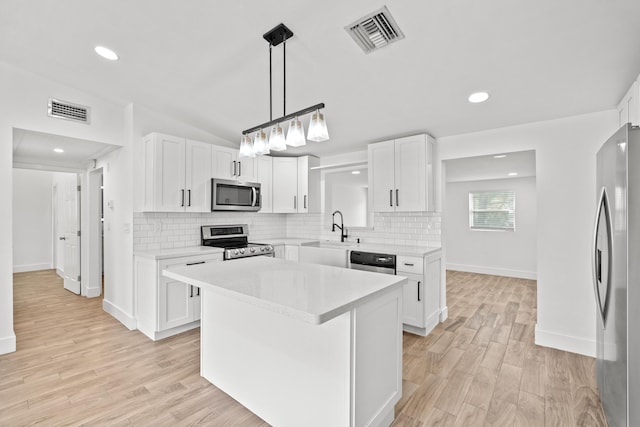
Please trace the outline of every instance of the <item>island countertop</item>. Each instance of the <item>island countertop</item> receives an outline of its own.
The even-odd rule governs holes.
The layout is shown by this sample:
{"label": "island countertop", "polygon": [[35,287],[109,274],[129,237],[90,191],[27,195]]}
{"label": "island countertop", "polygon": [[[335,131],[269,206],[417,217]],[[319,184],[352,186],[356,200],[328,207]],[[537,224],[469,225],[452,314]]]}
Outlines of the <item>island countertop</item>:
{"label": "island countertop", "polygon": [[258,256],[228,261],[173,268],[162,271],[164,276],[192,285],[223,294],[256,306],[313,324],[322,324],[390,290],[406,283],[407,279],[403,277],[321,265],[302,263],[267,257]]}

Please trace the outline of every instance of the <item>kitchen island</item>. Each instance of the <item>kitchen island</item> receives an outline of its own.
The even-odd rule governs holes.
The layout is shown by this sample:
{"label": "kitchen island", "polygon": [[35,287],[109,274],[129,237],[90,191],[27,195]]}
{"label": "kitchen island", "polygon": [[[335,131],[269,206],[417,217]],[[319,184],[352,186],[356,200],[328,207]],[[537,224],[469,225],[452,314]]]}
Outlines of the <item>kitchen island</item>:
{"label": "kitchen island", "polygon": [[389,426],[394,418],[394,407],[402,395],[402,287],[407,278],[326,266],[301,263],[266,257],[252,257],[237,260],[175,268],[162,272],[167,277],[200,287],[202,292],[201,345],[201,375],[273,426]]}

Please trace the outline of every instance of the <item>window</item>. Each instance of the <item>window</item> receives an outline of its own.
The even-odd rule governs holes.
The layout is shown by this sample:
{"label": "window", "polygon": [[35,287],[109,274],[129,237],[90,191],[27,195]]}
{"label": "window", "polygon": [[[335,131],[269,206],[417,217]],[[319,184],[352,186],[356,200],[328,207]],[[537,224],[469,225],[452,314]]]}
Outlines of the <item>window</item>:
{"label": "window", "polygon": [[495,191],[469,192],[469,225],[471,229],[507,230],[514,231],[515,227],[515,193],[509,189],[505,191]]}

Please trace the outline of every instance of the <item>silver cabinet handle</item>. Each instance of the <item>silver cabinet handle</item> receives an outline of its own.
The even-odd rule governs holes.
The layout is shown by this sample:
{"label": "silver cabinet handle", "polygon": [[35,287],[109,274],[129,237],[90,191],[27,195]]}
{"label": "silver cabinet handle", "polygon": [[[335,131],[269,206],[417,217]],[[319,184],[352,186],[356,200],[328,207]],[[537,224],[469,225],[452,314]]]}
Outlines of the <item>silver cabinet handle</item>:
{"label": "silver cabinet handle", "polygon": [[59,237],[59,240],[64,241],[62,240],[66,240],[66,237]]}
{"label": "silver cabinet handle", "polygon": [[189,266],[201,264],[205,264],[205,261],[198,261],[200,262],[187,263],[186,266]]}
{"label": "silver cabinet handle", "polygon": [[187,189],[188,197],[188,204],[187,206],[191,207],[191,189],[189,189],[188,191]]}
{"label": "silver cabinet handle", "polygon": [[297,209],[297,196],[294,196],[294,209]]}
{"label": "silver cabinet handle", "polygon": [[190,296],[192,299],[193,295],[193,287],[194,286],[190,285]]}
{"label": "silver cabinet handle", "polygon": [[232,161],[231,168],[231,176],[236,176],[236,161]]}
{"label": "silver cabinet handle", "polygon": [[390,197],[389,199],[391,208],[393,205],[393,191],[391,188],[390,193]]}
{"label": "silver cabinet handle", "polygon": [[181,207],[184,207],[185,205],[185,191],[183,188],[181,191]]}
{"label": "silver cabinet handle", "polygon": [[405,261],[404,265],[407,266],[414,266],[414,263],[406,263]]}
{"label": "silver cabinet handle", "polygon": [[241,175],[241,163],[242,162],[238,161],[238,172],[237,176],[240,177]]}
{"label": "silver cabinet handle", "polygon": [[[607,307],[609,289],[611,276],[612,256],[612,242],[608,196],[605,187],[603,187],[600,195],[595,222],[593,236],[593,249],[592,268],[594,289],[595,297],[599,315],[603,325],[605,324],[606,311]],[[605,221],[608,250],[607,259],[607,276],[604,278],[605,282],[602,282],[602,251],[597,247],[599,226],[601,217],[603,210],[605,214]],[[604,301],[601,297],[600,289],[603,284],[605,287]]]}
{"label": "silver cabinet handle", "polygon": [[420,301],[421,301],[420,289],[420,285],[421,283],[419,280],[417,283],[417,300]]}
{"label": "silver cabinet handle", "polygon": [[256,206],[257,200],[257,192],[255,187],[251,187],[252,192],[251,205],[252,206]]}
{"label": "silver cabinet handle", "polygon": [[303,198],[304,203],[303,204],[303,208],[306,209],[307,207],[307,195],[304,195],[304,200]]}
{"label": "silver cabinet handle", "polygon": [[399,191],[400,190],[396,189],[396,206],[399,206]]}

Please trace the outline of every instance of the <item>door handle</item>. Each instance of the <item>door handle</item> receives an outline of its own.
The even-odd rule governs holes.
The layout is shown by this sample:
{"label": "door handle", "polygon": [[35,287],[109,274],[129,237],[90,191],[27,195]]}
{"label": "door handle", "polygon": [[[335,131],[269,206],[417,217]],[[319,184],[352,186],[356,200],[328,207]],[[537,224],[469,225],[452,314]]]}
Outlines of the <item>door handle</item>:
{"label": "door handle", "polygon": [[[595,222],[593,236],[592,270],[594,290],[599,316],[604,328],[610,281],[611,275],[612,253],[612,242],[609,207],[607,192],[605,187],[603,187],[600,195]],[[598,236],[601,217],[603,210],[605,215],[606,237],[606,243],[608,246],[607,261],[607,275],[602,282],[602,251],[598,246]],[[605,285],[605,290],[604,301],[601,297],[600,288]]]}
{"label": "door handle", "polygon": [[194,297],[193,296],[193,287],[192,285],[188,285],[190,286],[190,298]]}
{"label": "door handle", "polygon": [[64,241],[62,240],[66,240],[66,237],[62,236],[64,237],[59,237],[59,240]]}
{"label": "door handle", "polygon": [[231,168],[231,176],[236,176],[236,161],[232,161]]}
{"label": "door handle", "polygon": [[389,200],[390,202],[390,206],[393,207],[393,191],[391,188],[390,192],[390,196]]}
{"label": "door handle", "polygon": [[188,195],[188,205],[190,208],[191,204],[191,189],[189,189],[188,191],[187,189]]}
{"label": "door handle", "polygon": [[183,188],[181,191],[181,207],[184,207],[185,205],[185,191]]}
{"label": "door handle", "polygon": [[297,196],[294,196],[294,209],[297,209]]}
{"label": "door handle", "polygon": [[396,206],[399,206],[399,191],[400,190],[396,189]]}
{"label": "door handle", "polygon": [[417,284],[417,300],[420,301],[421,301],[420,287],[421,281],[418,281]]}
{"label": "door handle", "polygon": [[403,263],[405,266],[414,266],[414,263],[405,263],[407,262]]}

